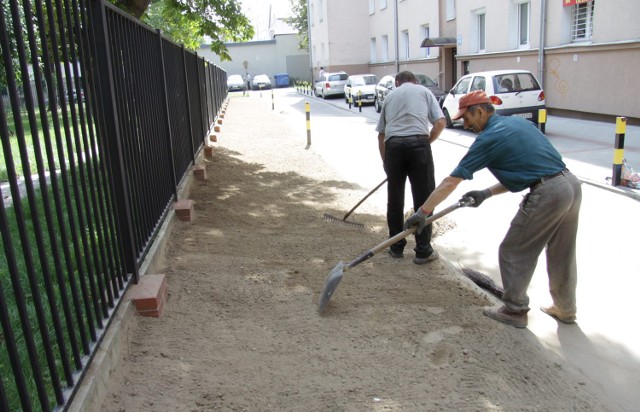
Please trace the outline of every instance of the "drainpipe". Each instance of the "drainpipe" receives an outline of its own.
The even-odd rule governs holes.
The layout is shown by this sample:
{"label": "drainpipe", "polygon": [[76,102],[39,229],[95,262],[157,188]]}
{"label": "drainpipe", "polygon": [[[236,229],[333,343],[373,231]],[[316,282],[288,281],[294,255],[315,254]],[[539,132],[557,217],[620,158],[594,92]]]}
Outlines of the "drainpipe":
{"label": "drainpipe", "polygon": [[310,0],[307,0],[307,21],[308,29],[307,27],[308,43],[308,49],[310,60],[310,78],[312,86],[312,88],[314,84],[313,65],[313,60],[311,40],[311,33],[310,4]]}
{"label": "drainpipe", "polygon": [[544,50],[545,46],[546,16],[546,0],[541,0],[541,6],[540,29],[539,52],[538,61],[538,78],[540,81],[542,89],[545,89],[544,82]]}
{"label": "drainpipe", "polygon": [[400,70],[399,69],[399,47],[398,24],[398,0],[394,0],[394,24],[395,46],[395,71],[397,74]]}

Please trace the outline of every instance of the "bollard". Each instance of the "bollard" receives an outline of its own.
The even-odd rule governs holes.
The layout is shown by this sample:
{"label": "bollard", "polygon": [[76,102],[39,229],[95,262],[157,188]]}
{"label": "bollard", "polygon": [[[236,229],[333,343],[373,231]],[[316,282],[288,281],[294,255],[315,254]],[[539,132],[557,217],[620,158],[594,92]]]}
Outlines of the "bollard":
{"label": "bollard", "polygon": [[360,89],[358,92],[358,102],[359,112],[362,112],[362,93]]}
{"label": "bollard", "polygon": [[271,92],[272,102],[272,110],[275,110],[274,101],[274,93],[272,88]]}
{"label": "bollard", "polygon": [[613,165],[612,185],[616,186],[620,185],[621,181],[621,175],[624,156],[624,142],[626,127],[627,117],[616,117],[616,128]]}
{"label": "bollard", "polygon": [[310,105],[308,101],[305,104],[306,119],[307,139],[307,144],[306,149],[310,148],[311,142],[310,119]]}
{"label": "bollard", "polygon": [[545,129],[547,118],[547,114],[546,109],[539,109],[538,114],[538,126],[540,131],[544,134],[545,134]]}
{"label": "bollard", "polygon": [[348,106],[350,110],[352,107],[352,102],[353,96],[351,93],[348,100]]}

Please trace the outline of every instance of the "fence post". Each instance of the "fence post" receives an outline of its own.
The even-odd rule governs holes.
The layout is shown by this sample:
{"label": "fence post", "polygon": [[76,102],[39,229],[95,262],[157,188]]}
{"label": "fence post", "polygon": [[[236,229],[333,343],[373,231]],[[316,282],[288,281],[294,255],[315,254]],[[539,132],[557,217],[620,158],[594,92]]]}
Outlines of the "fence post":
{"label": "fence post", "polygon": [[612,181],[612,185],[616,186],[620,185],[621,181],[621,176],[622,168],[624,157],[624,142],[626,129],[626,125],[627,117],[616,117],[616,129],[614,149],[613,170]]}
{"label": "fence post", "polygon": [[183,69],[185,82],[185,97],[187,105],[187,112],[189,128],[189,135],[191,146],[192,162],[195,162],[195,153],[196,149],[193,143],[193,127],[191,123],[191,110],[189,88],[189,78],[187,74],[186,52],[184,44],[182,44]]}
{"label": "fence post", "polygon": [[175,163],[173,151],[173,137],[171,129],[171,124],[168,100],[167,86],[166,81],[166,74],[162,41],[162,32],[160,29],[156,29],[158,36],[160,61],[162,68],[162,91],[164,99],[164,107],[168,137],[168,145],[167,149],[169,152],[169,158],[171,161],[171,175],[173,180],[174,198],[176,202],[178,200],[177,187],[177,181],[175,171]]}
{"label": "fence post", "polygon": [[306,149],[308,149],[311,145],[311,141],[310,120],[310,106],[309,101],[305,102],[306,121],[307,137],[307,144]]}

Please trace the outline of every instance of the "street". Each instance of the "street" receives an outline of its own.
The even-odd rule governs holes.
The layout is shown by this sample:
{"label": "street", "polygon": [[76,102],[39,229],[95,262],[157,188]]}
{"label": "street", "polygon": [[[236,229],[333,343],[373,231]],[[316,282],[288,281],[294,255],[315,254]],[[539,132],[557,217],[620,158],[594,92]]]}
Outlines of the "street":
{"label": "street", "polygon": [[[588,184],[583,184],[583,199],[578,240],[578,324],[562,325],[537,309],[550,302],[544,257],[540,259],[529,290],[531,309],[528,329],[542,346],[565,359],[590,386],[598,389],[598,395],[614,411],[635,411],[640,401],[640,395],[636,390],[640,381],[640,353],[635,316],[635,296],[640,287],[640,262],[634,252],[638,243],[638,191],[607,190],[607,178],[611,176],[615,130],[615,118],[610,124],[550,116],[546,128],[547,136],[561,153],[569,169]],[[275,112],[281,115],[299,131],[301,150],[305,150],[306,138],[304,105],[307,100],[311,108],[311,149],[319,154],[348,181],[359,184],[364,194],[384,179],[375,130],[378,115],[372,106],[348,109],[343,98],[325,100],[297,93],[294,88],[274,90]],[[454,227],[436,239],[435,245],[442,256],[450,261],[485,273],[501,284],[497,263],[497,249],[524,192],[495,196],[477,209],[464,209],[447,216]],[[474,133],[457,128],[445,130],[433,147],[437,184],[452,170],[474,139]],[[640,169],[640,126],[627,126],[625,150],[625,158],[634,169]],[[472,181],[464,182],[445,203],[455,202],[466,191],[486,188],[496,182],[487,170],[476,174]],[[386,191],[383,187],[366,201],[375,205],[383,221],[386,205]],[[271,106],[271,94],[264,91],[261,98],[256,92],[250,97],[263,99]]]}

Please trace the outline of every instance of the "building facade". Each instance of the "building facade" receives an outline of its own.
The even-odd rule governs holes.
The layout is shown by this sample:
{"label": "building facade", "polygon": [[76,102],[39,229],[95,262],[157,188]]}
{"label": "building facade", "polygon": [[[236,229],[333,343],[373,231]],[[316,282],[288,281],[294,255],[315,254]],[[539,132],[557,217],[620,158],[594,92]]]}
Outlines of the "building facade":
{"label": "building facade", "polygon": [[370,72],[380,76],[406,70],[424,73],[438,82],[447,91],[463,74],[496,69],[522,69],[532,71],[544,87],[548,107],[552,113],[580,116],[624,116],[640,120],[639,87],[633,80],[632,72],[640,62],[640,26],[635,19],[640,13],[640,1],[612,0],[350,0],[348,8],[341,0],[308,0],[310,13],[311,59],[315,73],[321,65],[332,70],[344,70],[350,73]]}

